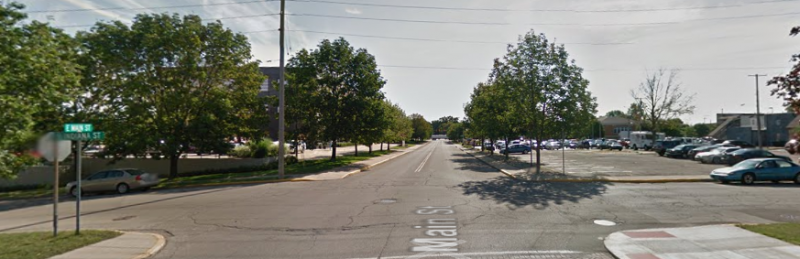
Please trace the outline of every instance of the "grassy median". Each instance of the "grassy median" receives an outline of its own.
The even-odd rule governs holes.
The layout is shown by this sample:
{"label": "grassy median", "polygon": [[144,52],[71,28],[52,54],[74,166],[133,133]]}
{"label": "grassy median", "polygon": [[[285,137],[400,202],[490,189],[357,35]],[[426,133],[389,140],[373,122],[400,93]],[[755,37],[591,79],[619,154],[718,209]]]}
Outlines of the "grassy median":
{"label": "grassy median", "polygon": [[[278,175],[278,169],[262,170],[249,172],[223,173],[181,177],[171,180],[163,179],[161,183],[153,189],[181,187],[208,184],[231,183],[241,183],[254,182],[277,179]],[[307,160],[286,166],[286,175],[297,175],[317,173],[348,165],[375,157],[385,155],[391,153],[392,151],[383,150],[383,151],[374,150],[371,155],[366,151],[359,153],[359,156],[349,155],[338,155],[336,161],[332,161],[328,158],[324,158],[316,160]],[[48,197],[52,195],[52,187],[47,188],[42,188],[26,190],[0,192],[0,199],[18,199],[44,197]],[[66,193],[65,188],[60,188],[60,193]]]}
{"label": "grassy median", "polygon": [[61,254],[92,244],[121,235],[119,232],[113,231],[83,230],[80,235],[76,235],[71,231],[66,231],[59,233],[58,237],[53,237],[52,232],[12,233],[0,233],[0,259],[44,259]]}
{"label": "grassy median", "polygon": [[800,223],[776,223],[774,224],[744,225],[738,225],[742,228],[754,232],[778,239],[796,245],[800,245]]}

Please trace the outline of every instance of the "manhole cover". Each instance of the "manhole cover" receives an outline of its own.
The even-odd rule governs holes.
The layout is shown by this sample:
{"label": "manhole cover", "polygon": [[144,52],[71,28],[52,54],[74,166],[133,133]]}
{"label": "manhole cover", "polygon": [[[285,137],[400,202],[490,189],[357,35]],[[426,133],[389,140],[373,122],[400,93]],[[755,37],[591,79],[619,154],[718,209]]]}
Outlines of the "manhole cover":
{"label": "manhole cover", "polygon": [[395,203],[398,201],[395,199],[382,199],[377,202],[377,203],[386,204],[390,204]]}
{"label": "manhole cover", "polygon": [[605,220],[594,220],[594,224],[600,225],[603,226],[615,226],[616,224],[616,223],[611,221]]}
{"label": "manhole cover", "polygon": [[121,221],[131,219],[137,217],[135,216],[123,216],[125,217],[115,218],[111,220],[113,221]]}

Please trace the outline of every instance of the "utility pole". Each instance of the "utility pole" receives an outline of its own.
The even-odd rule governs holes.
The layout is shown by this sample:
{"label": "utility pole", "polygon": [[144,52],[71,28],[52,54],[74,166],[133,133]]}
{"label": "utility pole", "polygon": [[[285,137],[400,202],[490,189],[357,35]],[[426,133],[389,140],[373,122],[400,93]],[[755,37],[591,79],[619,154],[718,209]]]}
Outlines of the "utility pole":
{"label": "utility pole", "polygon": [[284,47],[285,29],[284,23],[285,17],[285,0],[281,0],[280,15],[280,56],[279,95],[279,121],[278,136],[279,140],[278,155],[278,164],[279,178],[283,180],[285,171],[285,131],[285,95],[284,97],[285,89],[285,51]]}
{"label": "utility pole", "polygon": [[756,87],[756,115],[757,131],[757,135],[758,145],[759,149],[763,149],[762,140],[762,134],[760,109],[759,86],[758,80],[760,76],[767,76],[765,75],[753,74],[755,75],[749,75],[747,76],[754,77],[755,77]]}

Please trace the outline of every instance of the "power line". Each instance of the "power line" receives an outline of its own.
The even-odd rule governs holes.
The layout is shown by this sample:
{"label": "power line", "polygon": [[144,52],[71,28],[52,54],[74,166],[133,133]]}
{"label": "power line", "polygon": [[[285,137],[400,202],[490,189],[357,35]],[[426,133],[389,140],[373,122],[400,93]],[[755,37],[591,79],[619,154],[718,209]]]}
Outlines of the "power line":
{"label": "power line", "polygon": [[[266,14],[249,15],[241,16],[232,16],[222,17],[206,18],[200,17],[204,20],[219,20],[234,19],[251,18],[255,18],[280,15],[278,14],[280,13],[270,13]],[[91,27],[97,24],[78,24],[76,25],[53,25],[54,27],[63,28],[85,27]],[[124,22],[122,23],[130,24],[130,22]]]}
{"label": "power line", "polygon": [[760,4],[782,2],[793,2],[798,0],[783,0],[756,2],[743,4],[723,5],[705,6],[685,7],[663,8],[629,9],[586,10],[574,9],[513,9],[491,8],[477,8],[455,7],[426,6],[412,5],[379,4],[371,3],[346,2],[326,0],[296,0],[292,2],[318,3],[359,6],[395,8],[416,9],[439,10],[464,11],[480,11],[503,12],[565,12],[588,13],[612,13],[635,12],[649,12],[666,11],[689,10],[715,9],[732,8],[741,7],[754,4]]}
{"label": "power line", "polygon": [[[394,65],[379,65],[379,67],[396,68],[421,69],[453,70],[458,70],[473,71],[477,70],[484,71],[490,71],[492,68],[481,68],[459,67],[433,66],[416,66]],[[742,70],[765,69],[785,69],[788,67],[738,67],[716,68],[676,68],[677,70],[682,71],[737,71]],[[616,69],[613,68],[609,69],[584,69],[584,71],[589,72],[618,72],[641,71],[641,69]]]}
{"label": "power line", "polygon": [[51,10],[43,10],[27,11],[27,13],[49,13],[72,12],[97,11],[106,10],[104,11],[113,10],[142,10],[157,9],[180,8],[211,6],[233,5],[240,4],[260,3],[269,2],[274,2],[280,0],[252,0],[254,1],[231,2],[202,4],[182,5],[167,6],[147,7],[134,8],[122,7],[93,8],[73,9]]}
{"label": "power line", "polygon": [[[288,30],[295,32],[300,32],[316,34],[320,34],[340,36],[371,38],[399,40],[419,41],[440,42],[463,43],[486,44],[510,44],[514,42],[488,41],[479,41],[457,40],[442,39],[422,38],[403,37],[385,36],[358,34],[339,33],[331,32],[314,31],[310,30]],[[634,43],[628,42],[619,42],[597,43],[583,43],[577,42],[575,43],[561,43],[568,45],[628,45]]]}

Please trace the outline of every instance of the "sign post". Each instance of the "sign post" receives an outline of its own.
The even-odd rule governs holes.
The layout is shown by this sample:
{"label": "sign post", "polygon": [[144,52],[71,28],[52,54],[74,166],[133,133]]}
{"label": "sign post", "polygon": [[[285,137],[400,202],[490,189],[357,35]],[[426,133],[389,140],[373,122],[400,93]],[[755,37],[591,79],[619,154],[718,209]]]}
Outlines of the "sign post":
{"label": "sign post", "polygon": [[53,211],[53,232],[54,236],[57,236],[58,230],[58,220],[59,186],[59,162],[66,158],[71,152],[70,147],[70,143],[66,141],[58,141],[56,134],[51,132],[45,135],[38,140],[37,146],[37,150],[46,161],[54,162]]}
{"label": "sign post", "polygon": [[99,140],[104,139],[104,132],[93,132],[93,124],[79,123],[64,124],[64,132],[58,133],[57,138],[61,140],[72,140],[76,142],[76,151],[75,155],[76,163],[76,207],[76,228],[75,233],[80,235],[80,207],[82,192],[82,186],[81,182],[82,178],[82,141]]}

